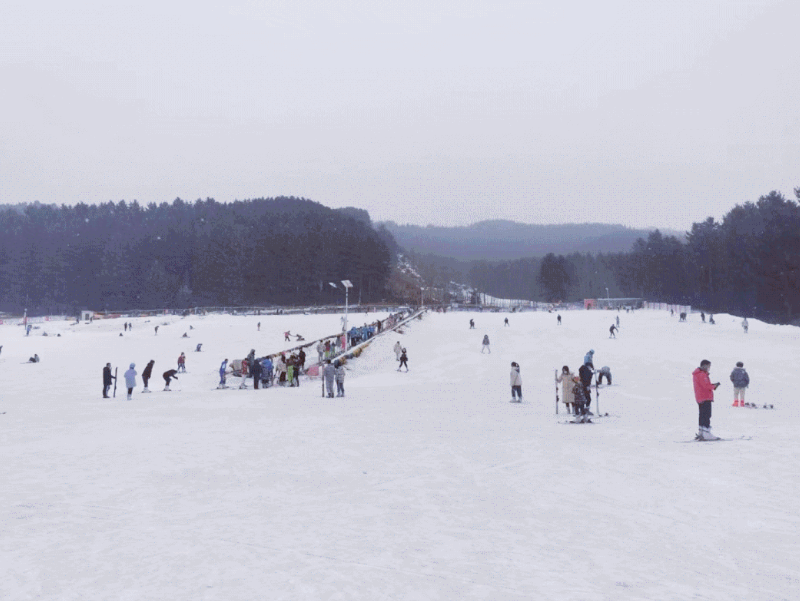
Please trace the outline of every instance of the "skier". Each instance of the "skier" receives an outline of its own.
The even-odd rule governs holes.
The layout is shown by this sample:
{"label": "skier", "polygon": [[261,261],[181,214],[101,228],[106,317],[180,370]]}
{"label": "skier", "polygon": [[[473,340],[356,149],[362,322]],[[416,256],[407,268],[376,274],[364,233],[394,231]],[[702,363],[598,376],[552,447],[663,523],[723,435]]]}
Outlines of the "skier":
{"label": "skier", "polygon": [[490,355],[491,353],[490,344],[488,334],[484,335],[482,343],[482,353],[486,350],[488,350]]}
{"label": "skier", "polygon": [[201,352],[202,343],[198,343],[196,347],[195,352]]}
{"label": "skier", "polygon": [[[584,397],[586,413],[589,415],[593,415],[589,409],[591,402],[591,387],[594,371],[591,363],[584,363],[579,370],[579,378],[584,388]],[[577,403],[577,396],[576,401]]]}
{"label": "skier", "polygon": [[177,380],[177,370],[169,370],[163,373],[163,377],[165,381],[165,386],[164,391],[170,391],[170,387],[169,387],[171,379]]}
{"label": "skier", "polygon": [[504,327],[510,326],[509,325],[509,321],[507,317],[504,320]]}
{"label": "skier", "polygon": [[124,375],[126,383],[127,391],[127,400],[132,400],[132,392],[136,385],[136,377],[137,373],[135,370],[135,363],[131,363],[129,370],[126,371]]}
{"label": "skier", "polygon": [[602,384],[604,376],[607,380],[609,385],[613,384],[612,383],[611,369],[607,366],[604,366],[599,370],[598,375],[598,384]]}
{"label": "skier", "polygon": [[469,319],[470,329],[474,329],[475,328],[475,324],[473,319]]}
{"label": "skier", "polygon": [[146,366],[142,374],[143,384],[143,393],[150,393],[148,386],[149,380],[152,374],[152,370],[154,365],[154,360],[150,360]]}
{"label": "skier", "polygon": [[335,378],[337,390],[336,397],[345,397],[344,388],[345,370],[344,366],[340,361],[336,361],[335,366]]}
{"label": "skier", "polygon": [[610,338],[615,338],[615,332],[617,329],[615,325],[613,324],[612,324],[609,330],[610,332]]}
{"label": "skier", "polygon": [[159,326],[155,326],[155,334],[157,337]]}
{"label": "skier", "polygon": [[560,315],[561,314],[557,314],[557,325],[562,325],[562,319]]}
{"label": "skier", "polygon": [[515,362],[511,362],[510,382],[511,386],[512,402],[522,402],[522,381],[520,371],[520,366]]}
{"label": "skier", "polygon": [[701,312],[701,319],[704,324],[705,322],[705,313],[703,312]]}
{"label": "skier", "polygon": [[743,328],[744,333],[748,333],[748,330],[749,326],[747,318],[746,317],[742,320],[741,324]]}
{"label": "skier", "polygon": [[715,321],[712,313],[709,318],[709,323],[713,325],[714,323],[715,325]]}
{"label": "skier", "polygon": [[301,348],[298,353],[298,361],[297,365],[298,369],[298,375],[304,372],[305,363],[306,359],[306,354],[303,348]]}
{"label": "skier", "polygon": [[327,359],[323,372],[323,376],[325,380],[325,384],[327,391],[327,398],[334,398],[333,388],[335,376],[335,367],[331,364],[331,360]]}
{"label": "skier", "polygon": [[218,385],[218,389],[227,388],[226,383],[226,376],[228,361],[227,357],[221,364],[219,369],[220,381]]}
{"label": "skier", "polygon": [[273,382],[273,376],[274,368],[272,360],[270,356],[267,356],[262,362],[262,376],[264,379],[266,386],[272,386]]}
{"label": "skier", "polygon": [[593,357],[595,350],[591,350],[585,355],[584,360],[584,365],[588,365],[592,370],[594,368],[593,363]]}
{"label": "skier", "polygon": [[592,415],[588,408],[588,404],[589,398],[586,389],[581,381],[580,377],[576,376],[573,379],[573,384],[572,391],[574,400],[575,412],[576,417],[573,421],[576,423],[591,423],[590,415]]}
{"label": "skier", "polygon": [[719,382],[711,384],[709,375],[711,362],[704,359],[692,374],[695,397],[699,411],[699,430],[695,440],[716,440],[720,439],[711,433],[710,420],[712,413],[712,406],[714,394],[714,390],[719,386]]}
{"label": "skier", "polygon": [[620,319],[618,314],[616,317],[616,325],[618,329],[620,325]]}
{"label": "skier", "polygon": [[400,360],[400,364],[397,370],[399,372],[404,365],[406,369],[406,372],[408,372],[408,368],[407,361],[408,361],[406,349],[402,348]]}
{"label": "skier", "polygon": [[573,414],[574,400],[574,396],[572,390],[574,386],[574,382],[575,374],[570,371],[568,366],[564,365],[561,372],[556,379],[557,383],[562,383],[562,401],[566,406],[568,412]]}
{"label": "skier", "polygon": [[260,331],[261,324],[259,321],[257,324],[257,331],[261,332]]}
{"label": "skier", "polygon": [[400,356],[402,352],[402,346],[399,340],[398,340],[394,346],[393,349],[396,356],[396,361],[400,362]]}
{"label": "skier", "polygon": [[185,368],[185,362],[186,360],[184,351],[183,353],[182,351],[177,361],[178,367],[177,372],[180,373],[185,373],[186,369]]}
{"label": "skier", "polygon": [[289,331],[285,331],[287,332],[284,332],[285,341],[290,341],[291,332]]}
{"label": "skier", "polygon": [[730,380],[732,381],[734,388],[734,400],[733,407],[745,407],[745,390],[749,385],[749,376],[743,366],[743,362],[737,362],[736,366],[730,375]]}
{"label": "skier", "polygon": [[39,358],[38,354],[34,354],[34,356],[29,358],[28,362],[32,363],[36,363],[40,362],[40,358]]}
{"label": "skier", "polygon": [[107,394],[110,387],[114,378],[111,374],[111,364],[107,363],[103,370],[103,398],[109,398],[108,394]]}
{"label": "skier", "polygon": [[319,341],[319,342],[316,347],[316,351],[318,352],[318,361],[321,365],[322,364],[324,359],[324,349],[325,351],[324,345],[322,341]]}
{"label": "skier", "polygon": [[248,357],[241,361],[241,370],[240,368],[241,379],[239,389],[243,389],[246,388],[246,380],[249,374],[249,369],[248,371],[249,364]]}

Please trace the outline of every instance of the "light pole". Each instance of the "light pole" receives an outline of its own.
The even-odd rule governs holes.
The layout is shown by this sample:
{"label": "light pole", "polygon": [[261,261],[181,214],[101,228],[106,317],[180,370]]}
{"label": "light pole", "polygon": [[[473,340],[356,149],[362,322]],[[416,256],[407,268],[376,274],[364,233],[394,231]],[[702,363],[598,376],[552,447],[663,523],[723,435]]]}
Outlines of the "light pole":
{"label": "light pole", "polygon": [[[350,280],[342,280],[341,283],[344,288],[345,288],[346,298],[345,314],[343,327],[343,331],[345,334],[345,340],[346,338],[347,327],[348,305],[348,296],[349,288],[354,286],[353,285]],[[338,288],[336,284],[332,282],[328,282],[333,288]]]}

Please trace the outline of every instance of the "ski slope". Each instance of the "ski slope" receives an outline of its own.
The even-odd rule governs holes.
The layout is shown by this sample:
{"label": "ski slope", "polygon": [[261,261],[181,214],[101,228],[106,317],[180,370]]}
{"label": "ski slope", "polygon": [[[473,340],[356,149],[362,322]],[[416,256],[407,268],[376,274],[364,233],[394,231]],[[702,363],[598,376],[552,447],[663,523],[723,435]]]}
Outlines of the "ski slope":
{"label": "ski slope", "polygon": [[[86,324],[48,323],[25,338],[21,327],[0,326],[0,551],[0,600],[45,600],[488,599],[626,600],[630,599],[795,600],[800,592],[800,521],[796,498],[800,485],[800,445],[795,377],[800,329],[752,321],[745,335],[737,317],[716,314],[717,325],[702,324],[695,314],[684,324],[662,311],[623,313],[617,339],[607,338],[616,311],[562,311],[562,327],[551,313],[430,313],[398,332],[381,336],[347,366],[346,398],[322,399],[319,380],[302,379],[300,388],[215,390],[221,359],[243,358],[253,347],[260,356],[284,349],[283,332],[301,333],[308,342],[340,329],[339,315],[129,318],[134,329],[123,335],[123,318]],[[614,385],[600,389],[599,410],[613,415],[588,425],[566,425],[563,405],[555,416],[554,370],[565,364],[576,371],[588,349],[595,349],[595,367],[611,366]],[[720,382],[711,423],[716,435],[753,438],[728,442],[675,444],[693,438],[698,424],[690,374],[703,358],[711,360],[711,380]],[[776,410],[733,408],[729,375],[738,360],[752,377],[747,401],[775,404]],[[128,403],[121,376],[132,361],[140,374],[149,359],[156,360],[150,394],[140,394],[142,380]],[[116,399],[103,400],[101,371],[107,361],[120,368]],[[161,372],[175,367],[180,351],[187,352],[187,372],[164,393]],[[510,404],[510,361],[521,364],[524,403]],[[408,350],[410,372],[397,372],[393,346],[398,339]],[[489,334],[492,354],[480,354],[483,334]],[[374,319],[355,314],[351,325]],[[24,364],[35,352],[40,364]]]}

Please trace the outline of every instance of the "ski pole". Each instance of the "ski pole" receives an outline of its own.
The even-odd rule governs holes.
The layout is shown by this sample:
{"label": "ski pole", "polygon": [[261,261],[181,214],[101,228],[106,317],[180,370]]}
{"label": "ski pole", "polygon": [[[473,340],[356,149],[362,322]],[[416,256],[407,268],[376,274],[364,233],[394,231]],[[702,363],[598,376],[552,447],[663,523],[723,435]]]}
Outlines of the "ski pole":
{"label": "ski pole", "polygon": [[555,396],[556,402],[555,411],[557,416],[558,414],[559,397],[558,386],[558,369],[554,369],[554,375],[555,389],[556,394]]}
{"label": "ski pole", "polygon": [[117,385],[117,372],[118,368],[115,368],[114,385],[113,398],[115,398],[115,396]]}

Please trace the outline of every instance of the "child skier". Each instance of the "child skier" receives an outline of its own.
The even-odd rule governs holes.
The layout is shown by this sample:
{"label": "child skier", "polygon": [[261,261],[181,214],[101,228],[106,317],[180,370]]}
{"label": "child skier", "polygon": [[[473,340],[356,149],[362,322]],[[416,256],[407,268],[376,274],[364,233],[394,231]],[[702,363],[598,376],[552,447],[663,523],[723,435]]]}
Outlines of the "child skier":
{"label": "child skier", "polygon": [[400,364],[397,370],[399,372],[404,365],[405,367],[406,372],[408,372],[408,368],[407,361],[408,361],[406,349],[402,348],[400,359]]}
{"label": "child skier", "polygon": [[736,366],[730,375],[730,380],[732,381],[734,388],[734,400],[733,407],[745,407],[745,390],[749,385],[749,376],[743,366],[743,362],[737,362]]}
{"label": "child skier", "polygon": [[227,388],[226,383],[226,376],[228,361],[227,357],[221,364],[219,369],[220,381],[218,387],[220,389]]}
{"label": "child skier", "polygon": [[178,367],[177,372],[181,373],[185,373],[186,369],[185,368],[185,360],[186,360],[184,351],[183,353],[182,351],[177,361],[178,365]]}

